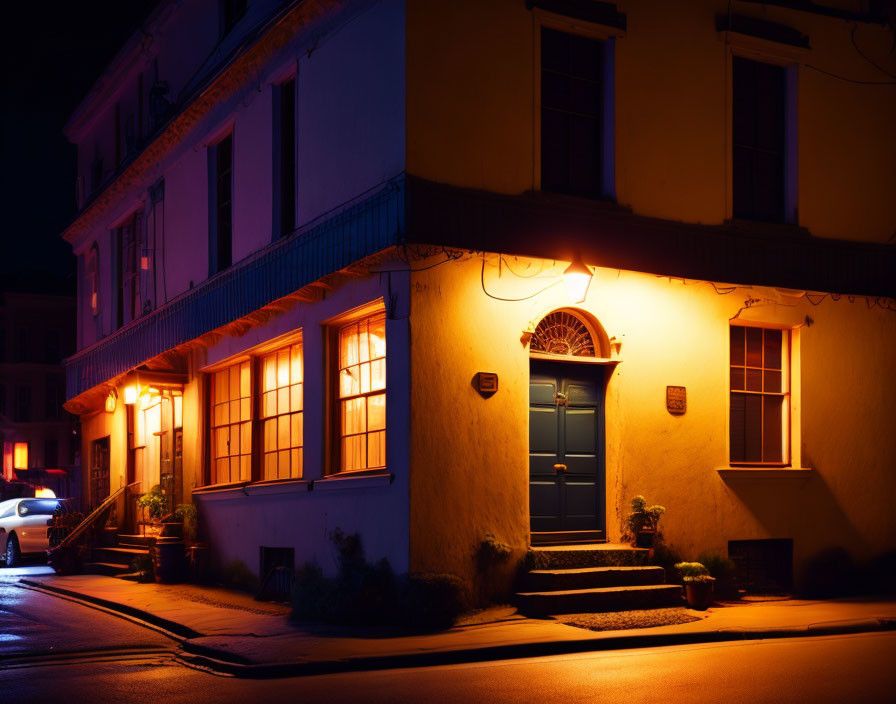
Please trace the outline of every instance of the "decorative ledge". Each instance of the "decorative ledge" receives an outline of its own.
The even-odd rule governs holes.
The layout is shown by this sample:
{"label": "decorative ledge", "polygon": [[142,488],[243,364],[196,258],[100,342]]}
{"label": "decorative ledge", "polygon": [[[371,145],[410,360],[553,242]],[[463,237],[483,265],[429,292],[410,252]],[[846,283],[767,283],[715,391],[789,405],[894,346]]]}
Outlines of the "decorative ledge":
{"label": "decorative ledge", "polygon": [[804,480],[809,478],[814,470],[810,468],[772,468],[723,467],[716,470],[724,481],[779,480]]}
{"label": "decorative ledge", "polygon": [[390,473],[378,473],[376,474],[364,474],[353,476],[334,476],[323,479],[315,480],[312,487],[313,491],[349,490],[354,489],[365,489],[389,486],[394,481],[394,474]]}
{"label": "decorative ledge", "polygon": [[267,481],[253,483],[245,482],[223,485],[216,485],[194,490],[192,494],[202,501],[212,501],[238,499],[245,497],[284,494],[306,493],[310,488],[312,482],[300,479]]}

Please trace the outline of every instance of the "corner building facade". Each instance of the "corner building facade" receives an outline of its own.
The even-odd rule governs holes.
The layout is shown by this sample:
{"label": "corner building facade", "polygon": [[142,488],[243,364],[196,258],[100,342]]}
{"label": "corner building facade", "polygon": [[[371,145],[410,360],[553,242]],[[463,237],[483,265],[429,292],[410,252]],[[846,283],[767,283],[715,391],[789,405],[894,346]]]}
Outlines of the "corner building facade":
{"label": "corner building facade", "polygon": [[[777,3],[615,3],[505,0],[441,3],[414,1],[197,3],[160,2],[137,37],[124,47],[66,127],[79,152],[80,216],[65,233],[79,260],[79,350],[67,363],[67,408],[81,416],[87,498],[125,487],[121,516],[136,525],[135,496],[158,483],[173,502],[194,501],[218,566],[240,561],[261,577],[273,564],[314,562],[333,572],[332,530],[360,533],[369,559],[385,557],[398,572],[451,572],[476,585],[475,550],[488,532],[513,547],[505,583],[529,546],[543,542],[619,541],[630,498],[637,493],[666,506],[664,537],[688,558],[707,550],[786,567],[753,577],[799,588],[813,559],[835,548],[867,561],[896,547],[896,526],[884,503],[896,487],[896,447],[894,263],[895,93],[851,44],[892,71],[891,29],[882,18],[844,8],[803,12]],[[565,287],[570,261],[587,270],[584,294]]]}

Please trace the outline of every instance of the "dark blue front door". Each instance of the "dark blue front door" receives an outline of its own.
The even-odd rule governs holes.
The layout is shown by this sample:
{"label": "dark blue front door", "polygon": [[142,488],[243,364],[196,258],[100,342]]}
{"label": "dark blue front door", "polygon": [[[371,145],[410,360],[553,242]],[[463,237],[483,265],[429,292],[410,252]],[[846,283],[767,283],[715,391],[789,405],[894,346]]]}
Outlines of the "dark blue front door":
{"label": "dark blue front door", "polygon": [[532,532],[599,532],[595,539],[605,536],[604,507],[604,463],[603,368],[598,365],[531,360],[529,427],[530,515]]}

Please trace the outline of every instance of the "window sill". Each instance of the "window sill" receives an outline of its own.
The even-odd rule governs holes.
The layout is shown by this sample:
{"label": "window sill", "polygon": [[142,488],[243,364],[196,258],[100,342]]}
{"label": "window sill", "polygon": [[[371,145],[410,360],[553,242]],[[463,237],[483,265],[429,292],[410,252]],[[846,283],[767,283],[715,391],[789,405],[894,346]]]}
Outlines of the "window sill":
{"label": "window sill", "polygon": [[777,468],[723,467],[716,470],[722,479],[727,482],[731,481],[778,480],[807,480],[811,475],[813,470],[809,468]]}
{"label": "window sill", "polygon": [[271,480],[252,483],[246,482],[222,485],[214,485],[194,490],[192,494],[202,501],[210,501],[236,499],[244,497],[285,494],[305,493],[310,490],[312,482],[302,479],[288,479],[286,480]]}
{"label": "window sill", "polygon": [[311,488],[315,491],[347,490],[354,489],[363,489],[389,486],[394,481],[394,474],[387,472],[333,475],[323,479],[315,480]]}

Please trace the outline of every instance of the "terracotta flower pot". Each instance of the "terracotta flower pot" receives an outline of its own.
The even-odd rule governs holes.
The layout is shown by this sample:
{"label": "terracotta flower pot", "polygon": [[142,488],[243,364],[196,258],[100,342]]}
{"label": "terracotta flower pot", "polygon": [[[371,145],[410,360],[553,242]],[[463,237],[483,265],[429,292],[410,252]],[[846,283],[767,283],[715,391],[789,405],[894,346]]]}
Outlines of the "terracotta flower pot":
{"label": "terracotta flower pot", "polygon": [[652,549],[655,547],[657,532],[653,530],[641,530],[636,534],[635,541],[635,546],[638,548],[643,548]]}
{"label": "terracotta flower pot", "polygon": [[699,581],[689,581],[685,583],[686,596],[689,607],[696,610],[705,610],[714,602],[713,587],[713,578]]}

